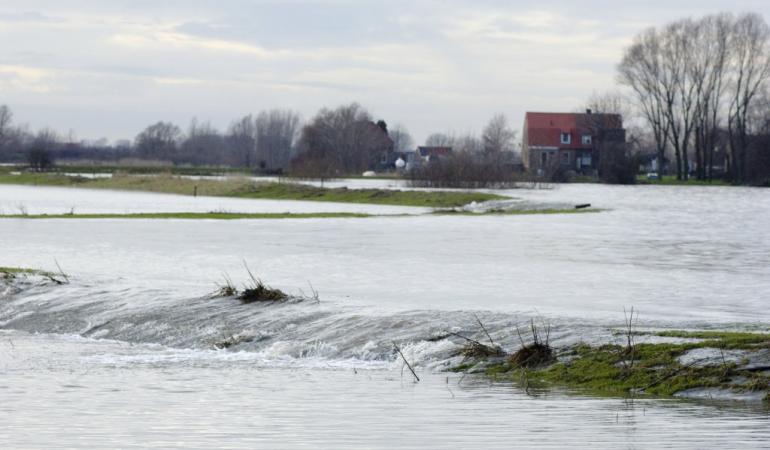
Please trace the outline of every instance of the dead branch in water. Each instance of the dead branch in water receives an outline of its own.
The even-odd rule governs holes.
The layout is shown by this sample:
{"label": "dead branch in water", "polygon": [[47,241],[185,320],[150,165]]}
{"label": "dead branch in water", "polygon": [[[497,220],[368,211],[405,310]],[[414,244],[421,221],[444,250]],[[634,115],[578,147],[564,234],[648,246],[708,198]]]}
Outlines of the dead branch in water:
{"label": "dead branch in water", "polygon": [[406,365],[409,369],[415,378],[418,383],[420,379],[406,358],[403,354],[401,350],[395,342],[393,342],[394,347],[401,357]]}
{"label": "dead branch in water", "polygon": [[57,267],[59,270],[59,275],[61,275],[64,279],[66,284],[69,284],[70,282],[69,278],[68,277],[65,272],[64,272],[55,257],[54,259],[55,263]]}
{"label": "dead branch in water", "polygon": [[482,322],[479,318],[477,314],[473,314],[476,320],[486,335],[490,342],[493,347],[494,347],[498,346],[496,344],[485,327]]}

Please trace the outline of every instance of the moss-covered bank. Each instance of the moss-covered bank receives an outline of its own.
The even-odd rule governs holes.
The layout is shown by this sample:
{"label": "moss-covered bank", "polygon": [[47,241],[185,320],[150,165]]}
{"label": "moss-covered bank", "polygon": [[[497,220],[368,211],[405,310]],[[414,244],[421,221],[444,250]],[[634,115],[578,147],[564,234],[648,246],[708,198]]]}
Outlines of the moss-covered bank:
{"label": "moss-covered bank", "polygon": [[536,366],[517,364],[515,354],[505,358],[489,361],[477,361],[485,364],[484,374],[498,380],[524,381],[528,386],[571,388],[580,392],[603,396],[640,396],[671,397],[692,390],[713,388],[738,395],[748,392],[756,393],[767,402],[770,389],[770,334],[727,332],[695,332],[672,331],[654,334],[661,338],[676,338],[673,342],[651,343],[639,343],[631,346],[610,344],[599,346],[580,344],[568,348],[554,349],[555,359]]}

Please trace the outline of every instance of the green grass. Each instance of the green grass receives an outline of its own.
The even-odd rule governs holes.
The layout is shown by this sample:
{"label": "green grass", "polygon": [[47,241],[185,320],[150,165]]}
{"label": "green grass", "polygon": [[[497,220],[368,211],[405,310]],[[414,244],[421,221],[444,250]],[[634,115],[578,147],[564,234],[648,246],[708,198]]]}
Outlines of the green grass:
{"label": "green grass", "polygon": [[754,348],[758,345],[762,344],[766,344],[770,345],[770,335],[766,334],[745,332],[711,331],[683,331],[676,330],[672,331],[657,332],[655,335],[663,337],[694,339],[704,340],[697,345],[701,347],[710,346],[721,346],[727,349],[740,349],[745,350]]}
{"label": "green grass", "polygon": [[731,184],[723,180],[714,180],[710,181],[704,180],[698,180],[694,178],[691,178],[687,180],[677,180],[676,176],[672,175],[665,175],[659,180],[648,180],[646,175],[637,175],[637,184],[650,185],[682,186],[731,186]]}
{"label": "green grass", "polygon": [[11,280],[16,278],[21,275],[37,275],[45,277],[53,280],[60,274],[55,274],[51,272],[44,271],[35,269],[14,267],[0,267],[0,279]]}
{"label": "green grass", "polygon": [[351,203],[425,207],[445,208],[462,206],[470,203],[509,198],[500,195],[478,192],[446,191],[407,191],[376,189],[323,188],[295,183],[284,183],[254,182],[245,178],[232,178],[225,180],[192,180],[169,175],[147,176],[130,176],[117,174],[109,179],[90,179],[82,177],[70,177],[58,174],[38,173],[23,173],[19,175],[11,175],[7,173],[0,173],[0,184],[63,186],[71,186],[87,188],[144,191],[189,195],[214,196],[261,199],[296,200]]}
{"label": "green grass", "polygon": [[[670,397],[679,392],[693,388],[715,387],[738,390],[770,391],[770,376],[741,369],[734,363],[719,364],[710,366],[682,365],[677,358],[694,348],[705,348],[755,350],[770,347],[770,334],[719,332],[694,332],[670,331],[654,334],[658,336],[701,339],[697,341],[682,343],[644,343],[636,344],[632,353],[624,346],[612,345],[592,346],[581,344],[562,352],[561,356],[570,357],[565,361],[534,369],[526,369],[514,366],[508,361],[493,364],[486,369],[487,375],[499,380],[526,381],[527,385],[546,387],[563,387],[600,396],[626,396],[630,394],[641,396]],[[731,380],[739,377],[749,380],[747,386],[732,385]],[[633,354],[633,365],[629,363]]]}
{"label": "green grass", "polygon": [[223,220],[256,219],[301,219],[324,218],[362,218],[375,217],[369,214],[332,212],[326,213],[238,213],[216,212],[199,213],[182,212],[178,213],[144,213],[110,214],[33,214],[0,215],[0,219],[183,219],[196,220],[200,219]]}
{"label": "green grass", "polygon": [[355,189],[339,188],[331,189],[292,183],[286,184],[268,183],[255,186],[237,196],[246,198],[300,200],[351,203],[376,204],[427,207],[459,207],[475,202],[504,199],[508,197],[493,194],[476,192],[444,191],[410,191],[375,189]]}
{"label": "green grass", "polygon": [[8,274],[12,275],[27,274],[35,274],[40,273],[40,271],[33,269],[26,268],[10,267],[0,267],[0,274]]}

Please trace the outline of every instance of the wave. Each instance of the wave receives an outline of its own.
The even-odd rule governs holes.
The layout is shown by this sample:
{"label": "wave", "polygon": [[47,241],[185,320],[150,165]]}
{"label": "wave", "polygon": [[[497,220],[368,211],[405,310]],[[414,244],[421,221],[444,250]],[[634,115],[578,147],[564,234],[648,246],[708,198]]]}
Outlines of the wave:
{"label": "wave", "polygon": [[[161,360],[247,361],[273,367],[302,366],[340,368],[387,368],[399,364],[393,345],[398,345],[413,365],[438,370],[459,364],[463,358],[457,355],[466,343],[459,335],[481,341],[491,340],[509,351],[521,345],[516,329],[527,330],[530,320],[549,321],[552,326],[551,341],[556,345],[566,345],[577,342],[597,343],[621,339],[612,331],[621,325],[592,323],[572,318],[541,318],[534,310],[515,313],[499,313],[487,311],[452,311],[418,310],[384,313],[371,308],[353,308],[333,302],[292,301],[261,304],[241,304],[236,298],[215,298],[208,294],[194,297],[178,296],[162,290],[115,285],[108,288],[76,282],[60,287],[25,281],[0,291],[0,328],[30,332],[72,335],[90,339],[106,339],[138,344],[163,346],[169,353],[155,351],[116,357],[114,364],[152,363]],[[708,324],[688,324],[689,327],[704,327]],[[479,325],[481,320],[489,335]],[[663,326],[659,323],[646,326]]]}

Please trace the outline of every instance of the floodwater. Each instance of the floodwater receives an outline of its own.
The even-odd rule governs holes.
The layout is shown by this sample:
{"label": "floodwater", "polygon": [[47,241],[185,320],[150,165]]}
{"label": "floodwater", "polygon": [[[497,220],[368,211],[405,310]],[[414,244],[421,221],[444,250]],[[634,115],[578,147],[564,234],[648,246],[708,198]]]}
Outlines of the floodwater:
{"label": "floodwater", "polygon": [[298,201],[260,200],[220,197],[196,197],[159,193],[107,190],[89,190],[65,187],[6,185],[0,188],[0,214],[119,214],[165,212],[199,212],[276,213],[322,213],[329,212],[366,213],[384,215],[424,213],[428,209],[382,205]]}
{"label": "floodwater", "polygon": [[[213,220],[0,220],[0,266],[22,266],[56,270],[56,262],[72,277],[69,286],[23,284],[18,292],[0,292],[0,447],[321,448],[499,448],[522,447],[637,448],[770,447],[770,417],[763,405],[651,400],[598,399],[557,391],[529,393],[514,384],[444,373],[462,342],[430,339],[448,330],[482,338],[474,315],[478,315],[495,339],[511,350],[517,345],[513,330],[533,317],[552,323],[555,344],[606,341],[623,321],[623,307],[639,310],[641,327],[768,329],[770,285],[770,191],[749,188],[568,185],[549,190],[515,190],[508,193],[536,203],[591,203],[604,211],[596,214],[521,216],[420,216],[359,219]],[[75,203],[77,212],[206,211],[223,207],[234,212],[305,211],[317,204],[202,198],[87,190],[0,186],[0,205],[25,204],[29,212],[62,212]],[[316,290],[321,298],[280,305],[242,305],[232,299],[210,298],[225,273],[238,284],[248,280],[243,261],[267,283],[298,295]],[[393,341],[399,344],[422,380],[416,384],[393,352]],[[322,204],[325,211],[343,211],[346,205]],[[216,343],[236,341],[228,350],[216,350]]]}

